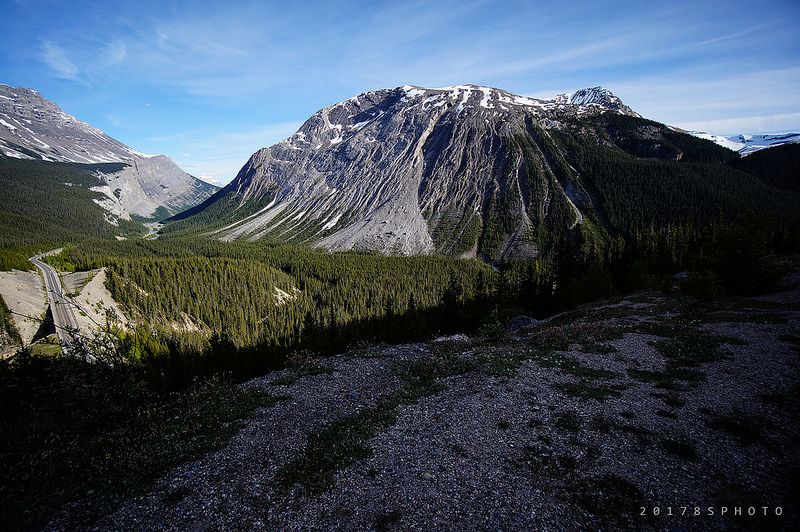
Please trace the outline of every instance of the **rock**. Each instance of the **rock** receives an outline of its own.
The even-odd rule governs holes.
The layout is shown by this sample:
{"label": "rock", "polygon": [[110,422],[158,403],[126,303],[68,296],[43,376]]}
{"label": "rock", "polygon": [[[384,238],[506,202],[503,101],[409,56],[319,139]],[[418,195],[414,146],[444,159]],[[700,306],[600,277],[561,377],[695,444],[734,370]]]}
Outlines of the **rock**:
{"label": "rock", "polygon": [[461,342],[461,343],[469,341],[469,337],[464,334],[454,334],[454,335],[438,337],[432,341],[436,343],[455,342]]}
{"label": "rock", "polygon": [[540,322],[540,321],[532,317],[524,315],[518,315],[512,319],[507,328],[511,332],[515,332],[520,330],[524,328],[537,326]]}

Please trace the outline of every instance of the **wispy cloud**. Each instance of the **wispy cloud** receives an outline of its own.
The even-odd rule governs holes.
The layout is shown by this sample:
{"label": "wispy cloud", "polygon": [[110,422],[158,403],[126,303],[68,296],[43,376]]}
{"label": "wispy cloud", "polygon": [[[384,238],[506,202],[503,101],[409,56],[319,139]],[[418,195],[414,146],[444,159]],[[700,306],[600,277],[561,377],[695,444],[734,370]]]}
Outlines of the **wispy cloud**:
{"label": "wispy cloud", "polygon": [[42,40],[40,50],[40,57],[57,77],[70,80],[78,80],[78,68],[67,56],[65,51],[56,44],[46,40]]}
{"label": "wispy cloud", "polygon": [[[301,3],[242,0],[223,4],[185,0],[119,0],[113,4],[83,3],[45,11],[27,2],[0,22],[0,70],[30,74],[18,82],[37,86],[76,115],[116,134],[139,150],[169,154],[194,174],[228,180],[254,151],[291,134],[300,122],[317,109],[366,90],[409,84],[440,86],[472,81],[539,97],[596,85],[608,86],[641,114],[663,122],[722,133],[791,123],[800,107],[797,88],[800,84],[800,35],[795,29],[800,7],[791,1],[769,0],[757,11],[745,0],[695,0],[689,10],[684,3],[644,3],[633,8],[612,0],[576,4],[557,0],[491,2],[487,0],[408,0],[403,2],[352,0]],[[25,35],[42,35],[38,48],[25,49]],[[89,89],[76,92],[75,81]]]}
{"label": "wispy cloud", "polygon": [[250,128],[244,128],[231,131],[218,131],[196,130],[173,135],[148,138],[148,151],[164,152],[166,148],[171,148],[176,162],[189,173],[214,180],[218,183],[226,183],[231,180],[254,152],[291,136],[300,126],[301,122],[285,122]]}
{"label": "wispy cloud", "polygon": [[[757,122],[755,117],[780,116],[788,119],[796,109],[800,109],[800,93],[796,90],[800,83],[800,66],[777,69],[767,69],[710,77],[701,69],[687,69],[667,75],[647,76],[624,80],[609,80],[609,87],[640,113],[651,118],[675,125],[688,124],[697,129],[703,129],[717,133],[733,133],[748,132],[745,126]],[[735,120],[741,120],[742,129],[717,129],[722,124],[732,128]],[[755,132],[779,129],[766,125],[766,118]],[[798,127],[787,125],[780,127]]]}
{"label": "wispy cloud", "polygon": [[695,43],[696,46],[703,46],[742,37],[774,25],[779,21],[772,21],[770,22],[756,25],[743,30],[720,36],[708,39]]}
{"label": "wispy cloud", "polygon": [[105,45],[100,54],[101,61],[100,62],[100,66],[105,67],[110,67],[122,63],[125,59],[127,55],[127,47],[125,43],[122,39],[115,39],[115,40]]}

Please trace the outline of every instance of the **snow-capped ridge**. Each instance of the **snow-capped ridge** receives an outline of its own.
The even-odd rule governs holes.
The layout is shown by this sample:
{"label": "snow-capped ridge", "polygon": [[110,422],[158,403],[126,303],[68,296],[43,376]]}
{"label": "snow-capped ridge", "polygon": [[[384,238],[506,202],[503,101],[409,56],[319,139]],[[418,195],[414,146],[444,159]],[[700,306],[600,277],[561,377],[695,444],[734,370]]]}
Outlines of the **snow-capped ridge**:
{"label": "snow-capped ridge", "polygon": [[[474,84],[461,84],[450,86],[431,88],[413,85],[405,85],[391,89],[379,89],[362,93],[319,110],[294,134],[277,144],[295,151],[303,151],[309,148],[316,150],[338,145],[347,139],[363,132],[370,123],[400,110],[414,108],[434,116],[449,112],[459,115],[463,113],[516,113],[521,111],[537,118],[558,118],[564,115],[575,115],[579,116],[609,112],[639,117],[607,88],[597,87],[582,89],[571,94],[561,94],[549,99],[517,95],[502,89]],[[318,127],[322,130],[314,144],[310,145],[308,131]],[[282,160],[273,158],[274,163]]]}
{"label": "snow-capped ridge", "polygon": [[[429,88],[411,85],[405,85],[392,90],[404,93],[401,102],[412,102],[424,97],[423,104],[429,104],[447,101],[456,101],[460,111],[468,107],[480,107],[491,110],[508,111],[510,107],[521,106],[544,111],[563,111],[574,110],[579,114],[594,111],[605,112],[609,111],[628,115],[639,116],[628,107],[608,89],[603,87],[596,87],[581,89],[571,94],[560,94],[550,99],[542,99],[518,95],[497,88],[472,84],[462,84],[450,86]],[[390,88],[363,94],[379,94],[391,90]]]}
{"label": "snow-capped ridge", "polygon": [[756,151],[785,144],[800,143],[800,132],[793,132],[770,134],[740,134],[727,136],[712,134],[701,131],[686,131],[691,135],[714,142],[719,145],[737,152],[744,156],[748,155]]}

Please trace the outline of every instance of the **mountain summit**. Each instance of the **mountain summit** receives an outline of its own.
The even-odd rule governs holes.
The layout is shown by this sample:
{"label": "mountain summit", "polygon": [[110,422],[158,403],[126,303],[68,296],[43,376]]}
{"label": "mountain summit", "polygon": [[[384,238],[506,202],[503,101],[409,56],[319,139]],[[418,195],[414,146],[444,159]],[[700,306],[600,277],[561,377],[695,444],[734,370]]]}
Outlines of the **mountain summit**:
{"label": "mountain summit", "polygon": [[89,164],[98,163],[125,163],[124,168],[100,174],[107,185],[97,188],[107,197],[100,204],[117,217],[129,218],[131,214],[147,217],[155,215],[161,207],[171,214],[200,203],[218,189],[186,173],[167,157],[162,155],[154,156],[143,154],[109,136],[102,131],[66,113],[55,103],[44,98],[35,90],[0,84],[0,154],[13,158]]}
{"label": "mountain summit", "polygon": [[[207,202],[185,213],[166,231],[202,230],[223,240],[246,238],[309,243],[332,250],[362,249],[394,254],[435,253],[479,257],[489,260],[537,256],[545,249],[599,245],[617,232],[610,224],[607,202],[615,202],[620,190],[605,196],[608,179],[618,179],[624,170],[609,178],[597,174],[628,160],[653,161],[636,174],[659,171],[653,160],[687,161],[704,157],[720,163],[736,154],[642,118],[606,88],[594,87],[546,100],[516,95],[500,89],[473,85],[430,88],[406,86],[363,93],[314,113],[291,138],[254,153],[232,182]],[[635,186],[647,186],[642,177]]]}

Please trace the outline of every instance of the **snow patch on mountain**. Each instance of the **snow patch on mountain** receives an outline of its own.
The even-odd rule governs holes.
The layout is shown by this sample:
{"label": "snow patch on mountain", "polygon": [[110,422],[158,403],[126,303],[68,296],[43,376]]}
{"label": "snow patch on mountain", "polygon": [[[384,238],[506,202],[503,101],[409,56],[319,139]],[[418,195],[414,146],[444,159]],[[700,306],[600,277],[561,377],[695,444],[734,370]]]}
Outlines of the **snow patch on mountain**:
{"label": "snow patch on mountain", "polygon": [[[405,94],[400,101],[416,103],[423,96],[422,105],[442,106],[449,102],[455,103],[457,112],[461,112],[468,107],[480,107],[488,111],[508,112],[513,107],[525,107],[531,110],[539,110],[543,113],[555,111],[574,111],[581,115],[594,112],[615,112],[639,117],[608,89],[601,87],[582,89],[572,94],[561,94],[551,99],[540,99],[512,94],[502,89],[470,84],[459,85],[433,88],[406,85],[395,90],[402,90]],[[375,91],[361,96],[380,93],[384,91]]]}
{"label": "snow patch on mountain", "polygon": [[697,137],[712,141],[719,145],[737,152],[744,156],[759,150],[790,143],[800,143],[800,132],[794,132],[774,134],[742,134],[726,136],[711,134],[699,131],[689,131],[689,133]]}

